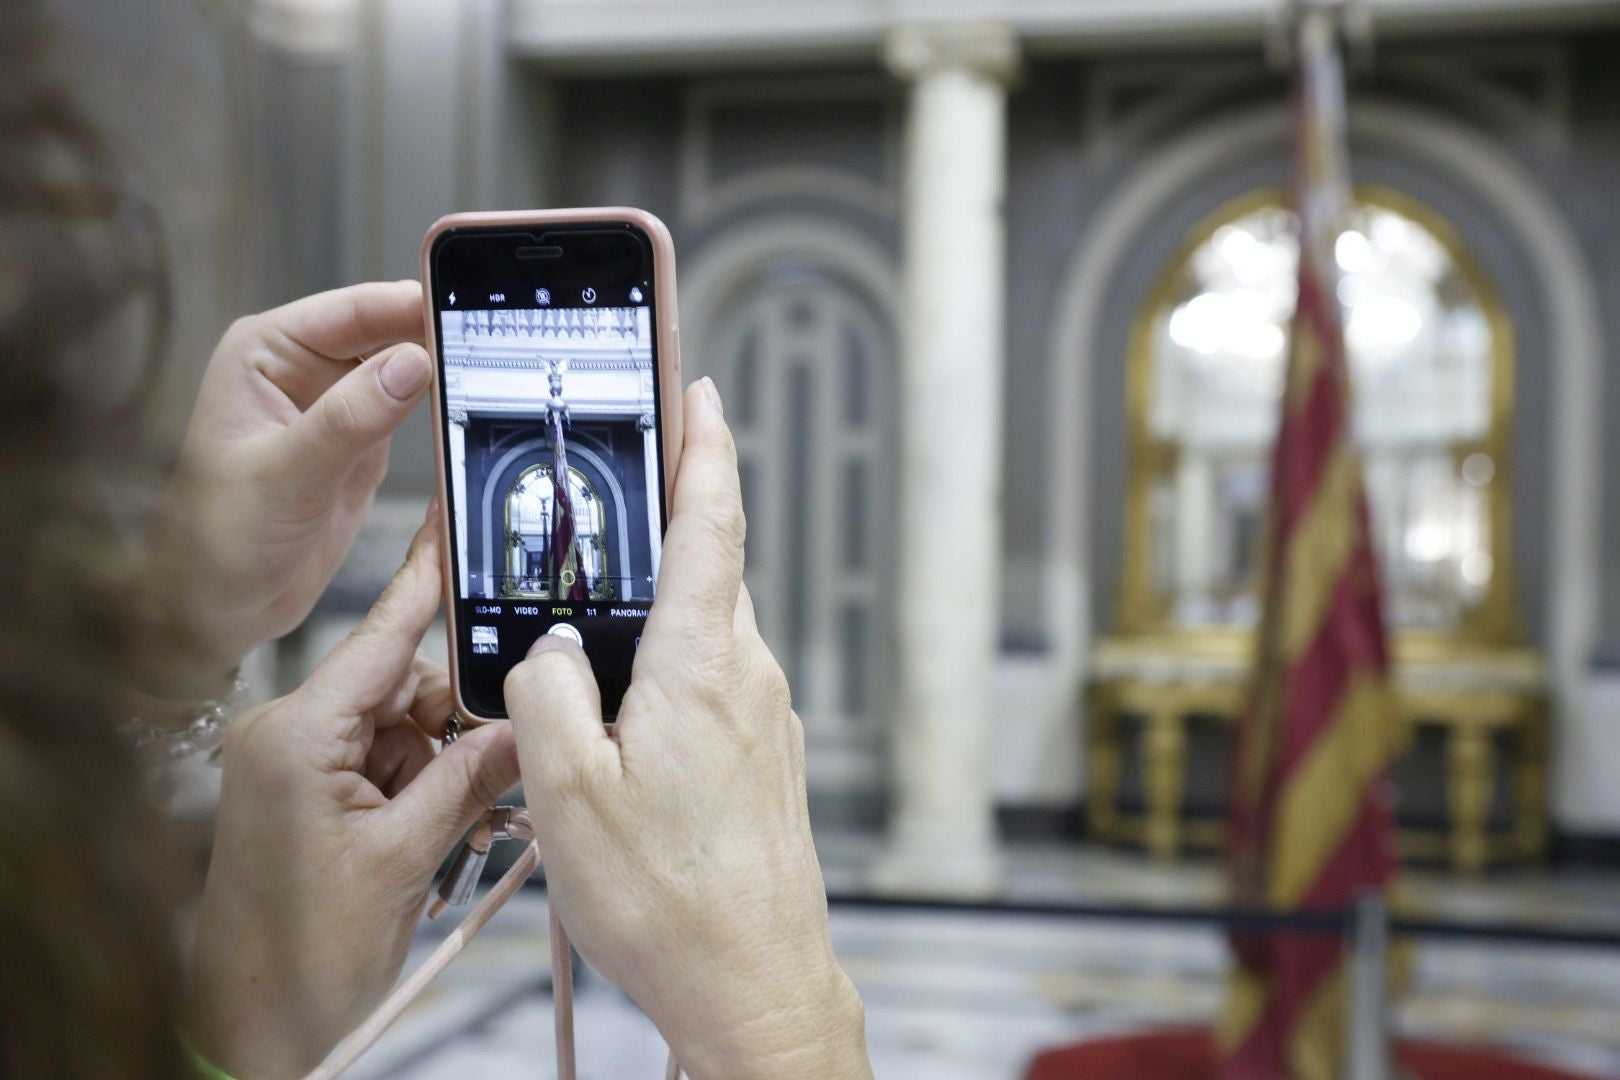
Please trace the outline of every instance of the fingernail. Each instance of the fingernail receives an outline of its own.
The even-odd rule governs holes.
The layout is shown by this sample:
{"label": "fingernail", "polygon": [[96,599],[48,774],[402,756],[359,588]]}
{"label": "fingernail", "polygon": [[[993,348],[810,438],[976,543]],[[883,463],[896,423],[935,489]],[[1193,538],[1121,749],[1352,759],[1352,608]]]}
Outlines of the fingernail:
{"label": "fingernail", "polygon": [[723,402],[714,383],[710,377],[706,376],[698,381],[699,395],[707,407],[711,408],[717,416],[723,418],[724,414]]}
{"label": "fingernail", "polygon": [[537,638],[527,652],[527,656],[532,657],[546,651],[556,651],[578,646],[568,638],[555,634],[546,633]]}
{"label": "fingernail", "polygon": [[417,348],[407,346],[400,349],[385,361],[378,373],[379,380],[386,392],[396,400],[405,401],[415,397],[426,385],[431,372],[429,362],[425,352]]}

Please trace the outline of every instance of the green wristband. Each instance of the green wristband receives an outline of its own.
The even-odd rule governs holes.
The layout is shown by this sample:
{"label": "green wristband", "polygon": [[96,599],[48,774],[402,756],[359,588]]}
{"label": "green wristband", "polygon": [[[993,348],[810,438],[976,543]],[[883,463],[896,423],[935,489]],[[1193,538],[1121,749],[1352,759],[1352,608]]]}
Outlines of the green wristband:
{"label": "green wristband", "polygon": [[197,1077],[201,1080],[238,1080],[215,1065],[201,1054],[189,1040],[182,1036],[181,1045]]}

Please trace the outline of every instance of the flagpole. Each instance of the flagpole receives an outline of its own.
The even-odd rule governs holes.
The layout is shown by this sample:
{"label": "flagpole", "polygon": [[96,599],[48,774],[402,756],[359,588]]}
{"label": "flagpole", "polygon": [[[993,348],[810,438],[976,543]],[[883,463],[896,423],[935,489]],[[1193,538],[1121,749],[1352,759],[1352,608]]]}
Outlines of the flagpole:
{"label": "flagpole", "polygon": [[1371,65],[1374,54],[1374,25],[1371,7],[1367,0],[1278,0],[1265,39],[1266,58],[1275,69],[1288,70],[1294,67],[1300,57],[1302,26],[1308,15],[1320,12],[1328,17],[1343,42],[1346,61],[1354,68],[1363,69]]}
{"label": "flagpole", "polygon": [[1383,1014],[1384,894],[1395,872],[1394,827],[1386,775],[1395,750],[1380,580],[1352,428],[1352,407],[1335,245],[1352,202],[1344,66],[1345,19],[1358,0],[1290,0],[1278,24],[1292,75],[1295,132],[1293,198],[1299,229],[1298,291],[1290,331],[1272,463],[1262,606],[1251,685],[1234,746],[1229,834],[1234,896],[1285,914],[1319,908],[1360,912],[1361,932],[1332,943],[1282,933],[1233,935],[1234,972],[1216,1040],[1220,1080],[1386,1080],[1389,1064]]}
{"label": "flagpole", "polygon": [[1381,889],[1367,889],[1357,900],[1353,910],[1350,981],[1346,1002],[1345,1077],[1349,1080],[1387,1080],[1392,1075],[1385,999],[1389,959],[1388,940],[1389,932],[1387,906]]}
{"label": "flagpole", "polygon": [[[1386,996],[1389,976],[1389,920],[1387,900],[1382,888],[1365,888],[1356,898],[1347,919],[1350,957],[1344,1006],[1343,1070],[1346,1080],[1389,1080],[1393,1076]],[[1372,19],[1366,0],[1282,0],[1285,25],[1282,39],[1289,51],[1284,61],[1292,65],[1310,63],[1313,53],[1335,52],[1340,54],[1330,66],[1342,74],[1349,65],[1368,66],[1372,53]],[[1302,235],[1302,259],[1311,256]],[[1348,121],[1346,100],[1344,120]],[[1348,191],[1339,196],[1348,200]]]}

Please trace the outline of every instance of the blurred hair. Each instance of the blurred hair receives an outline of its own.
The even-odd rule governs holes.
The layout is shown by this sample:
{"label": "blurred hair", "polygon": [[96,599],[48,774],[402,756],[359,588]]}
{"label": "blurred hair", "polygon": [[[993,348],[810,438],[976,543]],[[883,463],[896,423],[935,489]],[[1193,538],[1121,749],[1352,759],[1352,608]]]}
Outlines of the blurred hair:
{"label": "blurred hair", "polygon": [[152,504],[165,462],[147,422],[169,308],[158,231],[144,203],[122,182],[95,135],[45,77],[40,34],[27,12],[8,3],[0,12],[0,290],[0,1077],[176,1077],[186,1075],[177,1040],[176,861],[138,763],[117,729],[135,710],[133,688],[160,689],[164,666],[178,663],[146,577],[140,541],[143,513]]}

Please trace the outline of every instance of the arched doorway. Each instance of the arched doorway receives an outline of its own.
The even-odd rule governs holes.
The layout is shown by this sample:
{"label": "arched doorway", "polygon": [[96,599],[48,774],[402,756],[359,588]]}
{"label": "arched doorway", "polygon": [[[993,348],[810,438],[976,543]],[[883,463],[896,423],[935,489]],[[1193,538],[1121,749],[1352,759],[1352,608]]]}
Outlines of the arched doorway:
{"label": "arched doorway", "polygon": [[[1389,188],[1361,188],[1334,249],[1353,391],[1351,435],[1362,461],[1393,644],[1393,711],[1409,747],[1392,772],[1401,799],[1401,850],[1423,858],[1442,853],[1461,871],[1475,872],[1493,859],[1537,858],[1545,843],[1545,666],[1536,650],[1523,647],[1511,558],[1514,382],[1512,325],[1494,283],[1447,220],[1415,198]],[[1184,844],[1220,844],[1220,790],[1197,779],[1226,773],[1216,758],[1240,712],[1259,606],[1261,545],[1270,494],[1269,470],[1297,288],[1297,225],[1282,190],[1261,189],[1227,202],[1190,230],[1141,300],[1128,346],[1124,402],[1128,428],[1121,578],[1114,633],[1093,651],[1088,744],[1091,818],[1100,836],[1138,840],[1163,857]],[[1138,762],[1139,788],[1121,789],[1125,760]],[[1513,810],[1504,822],[1489,816],[1501,796]],[[1205,765],[1191,768],[1195,745]]]}
{"label": "arched doorway", "polygon": [[[554,533],[554,468],[548,461],[526,467],[511,483],[504,499],[505,573],[499,583],[499,595],[507,597],[553,598],[550,574]],[[594,484],[579,470],[569,466],[569,493],[573,510],[573,539],[580,560],[578,570],[592,599],[609,599],[615,596],[614,568],[608,556],[606,504]],[[565,586],[573,583],[564,577]]]}
{"label": "arched doorway", "polygon": [[736,440],[748,524],[747,581],[762,633],[784,667],[806,728],[812,780],[820,789],[875,790],[880,784],[890,651],[892,554],[894,543],[894,418],[897,414],[892,322],[859,274],[825,244],[760,244],[761,233],[737,235],[698,275],[695,367],[716,379]]}
{"label": "arched doorway", "polygon": [[[1526,168],[1483,133],[1447,116],[1387,101],[1353,103],[1348,123],[1353,145],[1376,149],[1429,170],[1484,211],[1530,272],[1523,298],[1546,313],[1534,352],[1546,362],[1546,470],[1541,476],[1522,476],[1523,486],[1544,488],[1544,581],[1539,598],[1527,597],[1542,614],[1555,712],[1561,720],[1554,800],[1576,817],[1605,790],[1593,751],[1604,744],[1600,719],[1584,708],[1596,614],[1598,477],[1589,463],[1601,457],[1600,378],[1604,341],[1593,275],[1564,211]],[[1099,508],[1089,478],[1099,466],[1086,425],[1073,422],[1091,412],[1091,387],[1107,357],[1099,340],[1119,278],[1140,247],[1143,235],[1209,182],[1287,145],[1290,119],[1286,108],[1269,104],[1239,111],[1171,138],[1138,164],[1097,213],[1076,246],[1059,288],[1058,313],[1048,344],[1052,377],[1051,507],[1047,525],[1048,577],[1056,584],[1043,619],[1054,647],[1053,682],[1067,689],[1082,686],[1093,668],[1088,658],[1097,635],[1091,611],[1096,544],[1089,527]]]}

